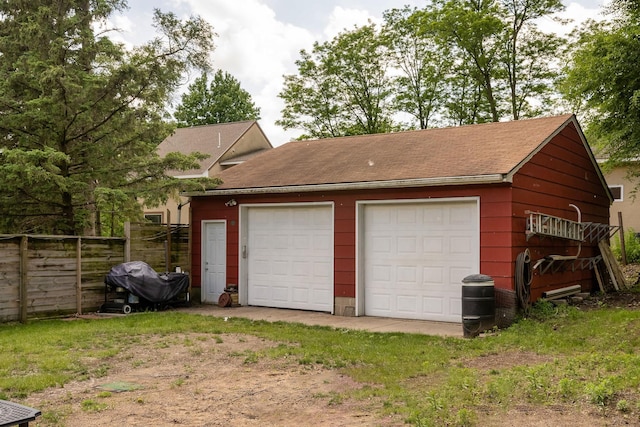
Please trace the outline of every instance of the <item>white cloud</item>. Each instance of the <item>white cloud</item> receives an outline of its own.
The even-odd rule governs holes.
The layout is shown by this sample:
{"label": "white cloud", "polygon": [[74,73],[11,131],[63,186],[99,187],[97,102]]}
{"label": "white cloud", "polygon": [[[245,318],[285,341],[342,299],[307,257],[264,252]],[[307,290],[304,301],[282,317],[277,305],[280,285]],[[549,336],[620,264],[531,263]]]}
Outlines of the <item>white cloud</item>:
{"label": "white cloud", "polygon": [[367,25],[370,20],[380,24],[381,20],[370,14],[369,11],[360,9],[349,9],[338,6],[335,6],[329,17],[329,21],[323,32],[326,40],[330,40],[345,30],[349,31],[359,26]]}
{"label": "white cloud", "polygon": [[132,30],[134,26],[133,22],[127,16],[121,15],[114,15],[104,21],[97,22],[94,24],[94,28],[97,33],[107,36],[115,42],[124,44],[129,50],[135,45],[131,39]]}
{"label": "white cloud", "polygon": [[[548,17],[542,18],[538,21],[539,28],[543,31],[550,33],[554,33],[565,36],[569,34],[573,29],[578,28],[585,22],[590,19],[598,21],[606,19],[601,7],[587,7],[577,2],[571,2],[566,5],[566,9],[562,12],[554,15],[560,20],[568,20],[567,24],[563,24],[557,20]],[[609,4],[611,0],[606,0],[604,4]]]}
{"label": "white cloud", "polygon": [[296,73],[295,62],[301,49],[309,49],[316,37],[308,30],[278,21],[275,12],[258,0],[236,0],[232,2],[221,0],[186,0],[192,10],[197,10],[198,14],[210,23],[219,37],[216,38],[216,47],[212,57],[214,67],[228,72],[240,81],[242,87],[250,93],[255,103],[261,110],[261,125],[273,145],[279,145],[298,135],[285,132],[273,123],[279,118],[283,104],[277,95],[283,87],[283,75]]}

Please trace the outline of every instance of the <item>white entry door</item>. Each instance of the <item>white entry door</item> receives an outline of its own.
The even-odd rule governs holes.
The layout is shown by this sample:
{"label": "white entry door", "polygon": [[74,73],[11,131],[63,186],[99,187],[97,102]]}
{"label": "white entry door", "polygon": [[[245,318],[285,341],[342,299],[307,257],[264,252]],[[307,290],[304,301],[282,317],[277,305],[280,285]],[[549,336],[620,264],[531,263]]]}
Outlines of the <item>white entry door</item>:
{"label": "white entry door", "polygon": [[248,212],[248,305],[332,312],[333,308],[333,220],[332,207],[327,205],[315,206],[290,206],[250,207]]}
{"label": "white entry door", "polygon": [[201,297],[202,303],[217,303],[226,286],[226,223],[221,221],[219,222],[203,222],[203,229],[203,279]]}
{"label": "white entry door", "polygon": [[479,268],[479,217],[477,200],[464,199],[459,201],[454,199],[440,202],[377,204],[367,204],[364,208],[364,236],[361,242],[364,259],[364,315],[387,317],[456,322],[461,322],[461,281],[467,275],[477,273]]}

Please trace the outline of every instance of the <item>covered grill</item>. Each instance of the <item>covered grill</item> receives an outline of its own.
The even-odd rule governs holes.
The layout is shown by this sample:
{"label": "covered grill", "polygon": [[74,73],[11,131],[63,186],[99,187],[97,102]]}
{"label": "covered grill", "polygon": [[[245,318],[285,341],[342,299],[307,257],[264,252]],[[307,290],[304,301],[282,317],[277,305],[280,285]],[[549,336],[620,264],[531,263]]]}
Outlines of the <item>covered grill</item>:
{"label": "covered grill", "polygon": [[187,274],[174,272],[160,274],[143,261],[134,261],[113,266],[105,278],[105,302],[99,310],[103,312],[113,311],[127,314],[135,310],[162,309],[172,304],[189,302],[189,279]]}

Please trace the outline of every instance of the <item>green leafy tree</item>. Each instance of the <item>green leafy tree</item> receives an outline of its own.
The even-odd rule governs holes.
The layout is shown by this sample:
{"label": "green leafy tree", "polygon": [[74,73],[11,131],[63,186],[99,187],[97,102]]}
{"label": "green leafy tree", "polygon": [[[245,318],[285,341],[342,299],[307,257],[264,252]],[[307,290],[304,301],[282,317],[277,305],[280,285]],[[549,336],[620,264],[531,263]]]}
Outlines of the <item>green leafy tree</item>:
{"label": "green leafy tree", "polygon": [[[4,232],[45,232],[70,234],[99,233],[100,209],[108,206],[115,211],[141,213],[138,199],[153,203],[167,198],[169,193],[184,184],[166,175],[168,169],[190,169],[199,156],[186,156],[175,153],[159,159],[155,147],[172,131],[165,121],[165,106],[188,66],[207,68],[213,33],[209,25],[198,17],[181,22],[174,14],[155,11],[154,23],[159,35],[142,46],[129,50],[94,30],[96,22],[105,22],[110,15],[125,8],[124,0],[36,0],[28,2],[9,0],[0,4],[0,117],[0,230]],[[212,183],[192,183],[188,185],[208,185]]]}
{"label": "green leafy tree", "polygon": [[452,69],[452,73],[447,76],[445,81],[446,87],[446,96],[442,114],[444,122],[450,125],[459,126],[467,124],[482,123],[490,122],[492,119],[489,106],[484,95],[484,90],[481,84],[476,79],[472,77],[473,72],[466,67],[465,64],[458,64]]}
{"label": "green leafy tree", "polygon": [[341,34],[332,40],[321,44],[315,43],[312,52],[301,51],[301,58],[296,63],[299,74],[285,76],[284,88],[279,95],[285,102],[281,120],[276,123],[287,129],[300,128],[307,132],[300,138],[319,138],[388,132],[396,127],[391,118],[392,112],[390,103],[391,83],[387,70],[388,62],[387,49],[375,26],[371,24]]}
{"label": "green leafy tree", "polygon": [[[486,105],[492,121],[498,121],[508,116],[513,120],[538,115],[543,112],[551,110],[554,91],[554,81],[557,77],[556,66],[563,38],[536,30],[535,21],[543,17],[549,17],[564,8],[560,0],[439,0],[431,7],[426,8],[425,12],[437,30],[437,39],[440,44],[449,46],[457,70],[461,70],[475,80],[477,87],[481,88],[484,100],[481,104]],[[468,117],[485,117],[482,113]],[[457,93],[463,92],[458,88],[452,88]],[[461,81],[456,76],[451,82]]]}
{"label": "green leafy tree", "polygon": [[349,123],[349,118],[341,103],[337,77],[328,73],[323,64],[316,61],[311,54],[303,49],[300,53],[301,58],[296,63],[298,75],[284,75],[284,88],[279,95],[285,102],[285,107],[282,111],[282,118],[276,122],[286,129],[297,128],[303,129],[305,133],[299,139],[338,137],[347,134],[345,123]]}
{"label": "green leafy tree", "polygon": [[492,121],[498,121],[503,115],[504,107],[501,102],[500,92],[504,86],[504,71],[501,67],[500,59],[505,47],[505,42],[504,38],[507,31],[505,20],[505,11],[493,0],[445,0],[436,4],[437,10],[429,15],[436,21],[439,43],[451,46],[453,57],[467,69],[472,77],[482,89],[491,117]]}
{"label": "green leafy tree", "polygon": [[565,77],[560,86],[564,95],[586,118],[586,133],[601,146],[602,151],[608,155],[612,163],[638,158],[640,154],[640,66],[640,3],[630,0],[613,2],[611,12],[613,19],[599,23],[592,22],[583,29],[571,54]]}
{"label": "green leafy tree", "polygon": [[425,22],[426,14],[420,14],[416,8],[406,7],[402,9],[392,9],[384,13],[384,19],[385,23],[383,33],[389,49],[390,65],[401,71],[394,79],[395,84],[393,92],[395,111],[409,114],[414,117],[418,128],[423,129],[428,128],[434,117],[440,113],[447,94],[445,90],[446,83],[445,79],[447,74],[453,65],[447,49],[437,45],[434,39],[431,22]]}
{"label": "green leafy tree", "polygon": [[234,122],[249,120],[258,120],[260,116],[260,110],[253,102],[250,95],[246,90],[242,89],[239,81],[229,73],[218,70],[210,84],[208,82],[207,73],[203,74],[189,86],[189,91],[182,96],[181,103],[176,109],[174,115],[179,127],[183,127]]}
{"label": "green leafy tree", "polygon": [[[560,0],[503,0],[503,6],[507,12],[508,30],[506,34],[506,47],[502,61],[504,67],[506,71],[511,117],[517,121],[521,116],[528,117],[539,115],[544,111],[544,107],[552,104],[552,97],[555,93],[554,81],[558,76],[556,65],[561,46],[566,43],[565,39],[554,34],[547,34],[538,30],[534,24],[536,20],[564,10],[564,6]],[[534,98],[538,106],[531,103]]]}

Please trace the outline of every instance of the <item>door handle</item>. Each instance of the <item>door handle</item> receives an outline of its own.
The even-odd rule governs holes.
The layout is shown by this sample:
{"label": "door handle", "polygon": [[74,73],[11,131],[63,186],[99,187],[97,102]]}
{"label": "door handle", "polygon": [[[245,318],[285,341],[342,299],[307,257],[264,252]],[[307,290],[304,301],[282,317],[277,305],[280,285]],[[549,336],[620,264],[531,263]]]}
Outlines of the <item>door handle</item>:
{"label": "door handle", "polygon": [[247,258],[247,246],[245,245],[243,245],[242,250],[242,258],[245,259]]}

